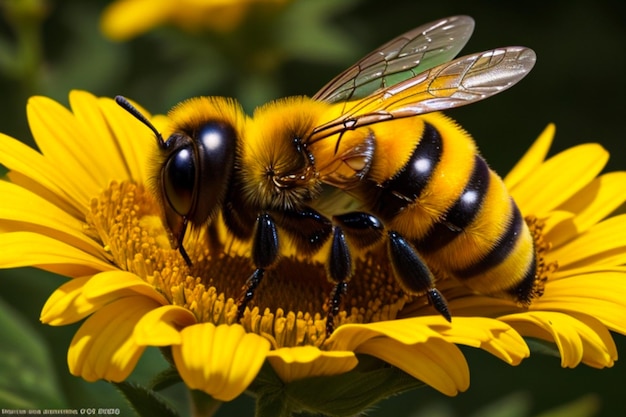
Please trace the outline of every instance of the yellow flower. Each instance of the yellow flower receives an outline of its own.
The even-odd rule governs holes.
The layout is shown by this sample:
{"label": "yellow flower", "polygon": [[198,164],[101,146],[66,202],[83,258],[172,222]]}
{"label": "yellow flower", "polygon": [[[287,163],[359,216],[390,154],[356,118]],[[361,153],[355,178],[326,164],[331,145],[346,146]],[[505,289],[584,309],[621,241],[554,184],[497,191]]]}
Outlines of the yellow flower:
{"label": "yellow flower", "polygon": [[255,6],[281,6],[289,0],[184,0],[180,1],[162,0],[116,0],[104,10],[100,23],[102,32],[109,38],[113,40],[127,40],[162,25],[171,24],[189,31],[208,29],[219,32],[229,32],[237,28]]}
{"label": "yellow flower", "polygon": [[[210,253],[204,229],[189,233],[184,244],[193,262],[190,267],[171,246],[161,220],[161,212],[146,185],[152,153],[156,151],[156,142],[150,130],[118,107],[113,100],[77,91],[70,94],[71,112],[49,98],[33,97],[28,104],[28,121],[41,153],[8,136],[0,135],[0,163],[9,168],[9,181],[0,181],[0,193],[5,201],[0,208],[0,268],[34,266],[72,278],[51,295],[41,313],[42,322],[59,326],[84,320],[67,350],[70,372],[87,380],[126,380],[147,345],[171,348],[173,363],[186,385],[224,402],[235,398],[250,386],[266,363],[285,384],[311,377],[341,375],[355,369],[363,358],[375,357],[450,396],[469,387],[469,368],[457,344],[483,349],[514,366],[530,353],[521,335],[556,341],[566,366],[583,362],[593,366],[610,366],[617,356],[608,329],[626,333],[621,319],[626,311],[623,260],[626,242],[621,215],[599,222],[623,201],[624,172],[596,176],[606,160],[606,153],[596,144],[575,148],[544,162],[553,131],[544,134],[506,180],[536,235],[546,280],[545,295],[525,310],[509,302],[478,296],[445,281],[441,285],[454,317],[451,324],[425,307],[425,299],[405,296],[392,278],[375,260],[359,262],[344,304],[350,308],[336,316],[337,329],[326,339],[324,306],[330,288],[322,266],[285,257],[255,294],[254,304],[238,323],[236,300],[251,270],[247,246],[221,235],[222,254]],[[167,134],[167,117],[149,117],[160,131]]]}
{"label": "yellow flower", "polygon": [[[72,341],[67,355],[70,372],[90,381],[101,379],[121,381],[129,375],[146,346],[171,346],[176,367],[188,387],[203,390],[219,400],[231,400],[245,390],[267,360],[285,383],[313,376],[341,374],[357,366],[357,353],[378,357],[450,396],[468,388],[469,368],[456,343],[482,348],[514,365],[529,354],[526,344],[508,324],[488,318],[460,317],[451,324],[434,315],[391,321],[407,300],[390,277],[372,263],[357,266],[364,279],[352,287],[347,302],[352,312],[342,312],[336,321],[341,326],[325,341],[324,301],[330,289],[321,265],[300,265],[295,259],[285,259],[280,269],[255,296],[256,307],[246,312],[241,324],[236,323],[237,312],[236,299],[251,269],[247,257],[237,253],[245,250],[229,241],[230,256],[211,256],[201,232],[191,235],[185,245],[194,264],[190,269],[176,250],[172,250],[160,219],[160,210],[146,188],[147,168],[156,144],[151,132],[107,98],[98,99],[87,93],[75,91],[70,96],[71,112],[46,97],[34,97],[28,103],[28,119],[40,153],[7,136],[0,136],[0,162],[10,170],[9,181],[0,182],[4,203],[0,209],[0,267],[34,266],[73,278],[51,295],[40,316],[44,324],[63,325],[86,319]],[[164,133],[167,128],[165,117],[154,117],[153,121]],[[293,273],[307,273],[310,280],[292,280]]]}
{"label": "yellow flower", "polygon": [[[617,357],[617,350],[609,330],[626,335],[626,214],[609,217],[626,199],[626,171],[608,173],[598,176],[610,156],[599,144],[585,144],[571,148],[545,160],[556,130],[550,124],[505,179],[505,183],[535,234],[535,238],[547,278],[543,295],[525,309],[504,300],[471,294],[462,288],[450,285],[443,289],[453,315],[495,317],[513,327],[522,336],[555,343],[559,351],[563,367],[574,367],[581,363],[598,368],[612,366]],[[402,313],[403,316],[426,314],[422,307],[407,306]]]}

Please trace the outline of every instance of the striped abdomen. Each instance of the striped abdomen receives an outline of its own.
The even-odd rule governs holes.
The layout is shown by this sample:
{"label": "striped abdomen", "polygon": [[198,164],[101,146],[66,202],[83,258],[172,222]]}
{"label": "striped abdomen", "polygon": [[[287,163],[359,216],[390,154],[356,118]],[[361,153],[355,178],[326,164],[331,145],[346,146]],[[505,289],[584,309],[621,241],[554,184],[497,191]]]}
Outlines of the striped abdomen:
{"label": "striped abdomen", "polygon": [[[388,122],[396,125],[382,133],[375,128],[376,152],[367,190],[361,189],[361,195],[372,212],[381,218],[389,229],[396,230],[412,242],[436,276],[442,274],[454,277],[476,292],[512,298],[523,303],[529,303],[535,279],[536,267],[533,239],[521,214],[500,178],[477,152],[471,138],[451,120],[439,114],[431,114],[422,117]],[[378,154],[398,154],[398,147],[409,146],[406,159],[380,161]],[[410,142],[404,137],[388,137],[391,130],[403,136],[414,135]]]}

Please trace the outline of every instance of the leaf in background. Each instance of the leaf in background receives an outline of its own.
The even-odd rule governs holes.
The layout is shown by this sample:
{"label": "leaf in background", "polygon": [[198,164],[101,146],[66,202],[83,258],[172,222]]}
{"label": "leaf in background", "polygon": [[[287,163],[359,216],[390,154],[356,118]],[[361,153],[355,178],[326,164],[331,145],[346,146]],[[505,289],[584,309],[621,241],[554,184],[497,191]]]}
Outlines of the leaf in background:
{"label": "leaf in background", "polygon": [[46,344],[43,340],[19,314],[0,298],[0,403],[1,407],[26,408],[63,408],[66,403],[64,397],[58,389],[58,382],[55,376],[48,349]]}

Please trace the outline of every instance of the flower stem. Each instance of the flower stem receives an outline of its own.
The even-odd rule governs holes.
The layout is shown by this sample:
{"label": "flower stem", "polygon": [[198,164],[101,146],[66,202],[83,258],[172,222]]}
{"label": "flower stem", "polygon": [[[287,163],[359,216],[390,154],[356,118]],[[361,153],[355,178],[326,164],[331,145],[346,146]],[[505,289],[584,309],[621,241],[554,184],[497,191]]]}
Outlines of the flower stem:
{"label": "flower stem", "polygon": [[210,417],[214,415],[222,404],[222,402],[213,398],[207,394],[201,391],[197,390],[190,390],[191,408],[191,415],[194,417]]}

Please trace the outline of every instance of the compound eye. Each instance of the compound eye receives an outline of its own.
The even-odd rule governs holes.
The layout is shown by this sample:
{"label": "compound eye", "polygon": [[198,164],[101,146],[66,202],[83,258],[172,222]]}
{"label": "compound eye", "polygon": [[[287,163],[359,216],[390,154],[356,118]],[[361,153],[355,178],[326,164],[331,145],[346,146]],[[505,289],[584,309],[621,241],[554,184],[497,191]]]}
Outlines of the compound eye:
{"label": "compound eye", "polygon": [[196,181],[196,170],[194,153],[192,147],[184,147],[177,150],[169,157],[164,166],[162,172],[162,181],[165,197],[175,212],[182,216],[188,216],[192,208],[193,200],[193,193]]}

